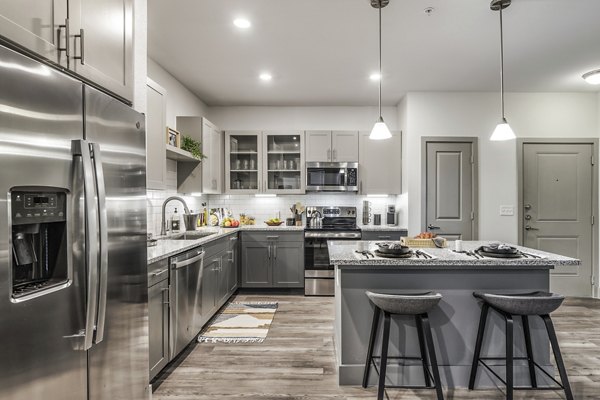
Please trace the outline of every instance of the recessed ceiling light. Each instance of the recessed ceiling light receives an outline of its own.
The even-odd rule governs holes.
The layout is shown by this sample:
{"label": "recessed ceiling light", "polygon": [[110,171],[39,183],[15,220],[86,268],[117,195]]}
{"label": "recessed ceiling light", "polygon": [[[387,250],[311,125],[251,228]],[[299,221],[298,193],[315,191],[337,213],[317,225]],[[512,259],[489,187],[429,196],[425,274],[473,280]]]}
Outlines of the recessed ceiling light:
{"label": "recessed ceiling light", "polygon": [[272,80],[272,75],[268,73],[261,73],[259,76],[259,78],[263,81],[268,81]]}
{"label": "recessed ceiling light", "polygon": [[238,18],[233,21],[233,22],[235,26],[242,29],[246,29],[251,27],[251,25],[250,21],[244,18]]}
{"label": "recessed ceiling light", "polygon": [[379,81],[381,79],[381,75],[378,73],[374,73],[369,76],[370,80],[375,81]]}
{"label": "recessed ceiling light", "polygon": [[582,75],[582,77],[587,83],[591,84],[596,85],[600,84],[600,69],[596,69],[598,70],[591,71],[586,73]]}

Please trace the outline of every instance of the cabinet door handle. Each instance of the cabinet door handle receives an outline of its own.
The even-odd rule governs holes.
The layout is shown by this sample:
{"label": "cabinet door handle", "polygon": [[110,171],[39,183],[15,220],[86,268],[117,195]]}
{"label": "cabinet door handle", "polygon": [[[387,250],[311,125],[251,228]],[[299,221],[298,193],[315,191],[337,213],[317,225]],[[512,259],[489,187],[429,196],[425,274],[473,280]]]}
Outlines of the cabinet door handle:
{"label": "cabinet door handle", "polygon": [[333,151],[333,160],[334,162],[337,158],[337,151],[335,148]]}
{"label": "cabinet door handle", "polygon": [[151,275],[154,277],[155,277],[159,276],[168,271],[168,268],[158,271],[155,272]]}
{"label": "cabinet door handle", "polygon": [[268,250],[268,259],[271,259],[271,246],[269,243]]}
{"label": "cabinet door handle", "polygon": [[85,42],[84,30],[82,27],[80,30],[80,34],[78,35],[74,35],[75,38],[79,38],[80,44],[80,56],[74,56],[73,58],[77,60],[80,60],[81,65],[85,65],[85,52],[84,54]]}
{"label": "cabinet door handle", "polygon": [[279,238],[279,236],[267,236],[267,240],[278,240]]}
{"label": "cabinet door handle", "polygon": [[[70,38],[69,23],[69,19],[67,18],[65,19],[65,23],[64,25],[60,25],[58,26],[57,35],[58,35],[57,40],[57,49],[59,52],[64,51],[67,59],[67,63],[69,62],[70,52]],[[61,46],[61,36],[62,30],[64,27],[65,31],[66,42],[64,47]]]}
{"label": "cabinet door handle", "polygon": [[277,245],[275,245],[273,246],[274,252],[274,259],[277,259]]}
{"label": "cabinet door handle", "polygon": [[328,148],[327,151],[327,160],[330,161],[331,159],[331,149]]}
{"label": "cabinet door handle", "polygon": [[[168,288],[163,288],[161,291],[163,295],[163,305],[170,305],[169,296],[169,288],[167,287]],[[164,293],[167,292],[167,301],[164,301]]]}
{"label": "cabinet door handle", "polygon": [[391,236],[384,235],[380,235],[379,238],[380,239],[391,239]]}

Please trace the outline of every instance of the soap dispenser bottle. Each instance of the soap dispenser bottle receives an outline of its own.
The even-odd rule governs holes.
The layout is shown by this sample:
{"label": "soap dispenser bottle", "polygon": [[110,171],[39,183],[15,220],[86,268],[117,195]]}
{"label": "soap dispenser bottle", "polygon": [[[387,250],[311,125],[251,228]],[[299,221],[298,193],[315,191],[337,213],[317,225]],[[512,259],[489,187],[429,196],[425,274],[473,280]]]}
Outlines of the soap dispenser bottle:
{"label": "soap dispenser bottle", "polygon": [[171,228],[172,232],[179,232],[180,230],[180,217],[177,211],[177,208],[175,208],[174,212],[171,219]]}

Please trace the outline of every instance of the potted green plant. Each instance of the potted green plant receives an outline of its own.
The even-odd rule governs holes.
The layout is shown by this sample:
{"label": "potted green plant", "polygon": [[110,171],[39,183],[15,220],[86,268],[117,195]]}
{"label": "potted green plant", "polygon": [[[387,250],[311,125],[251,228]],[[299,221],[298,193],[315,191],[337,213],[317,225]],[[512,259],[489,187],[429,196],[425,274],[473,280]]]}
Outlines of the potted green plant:
{"label": "potted green plant", "polygon": [[181,149],[189,152],[195,158],[199,160],[206,158],[206,156],[202,153],[201,148],[201,143],[189,136],[182,136],[181,141]]}

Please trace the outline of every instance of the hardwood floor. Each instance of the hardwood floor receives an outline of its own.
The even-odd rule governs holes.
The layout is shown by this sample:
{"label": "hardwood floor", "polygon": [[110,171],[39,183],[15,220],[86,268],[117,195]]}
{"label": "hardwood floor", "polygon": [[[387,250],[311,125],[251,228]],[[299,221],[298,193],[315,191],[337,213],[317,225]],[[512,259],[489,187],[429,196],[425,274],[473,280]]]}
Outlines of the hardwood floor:
{"label": "hardwood floor", "polygon": [[[333,298],[315,298],[300,296],[266,296],[241,294],[236,296],[235,301],[279,301],[279,306],[266,341],[261,344],[198,344],[189,348],[177,367],[173,365],[159,378],[160,384],[153,394],[153,400],[286,399],[375,399],[376,388],[338,386],[335,365],[333,341]],[[600,399],[600,300],[586,299],[569,299],[553,316],[575,399]],[[504,399],[504,393],[500,390],[445,390],[445,398],[449,400],[458,399],[497,400]],[[391,389],[386,392],[391,400],[436,399],[433,391]],[[563,391],[515,391],[515,399],[564,399]]]}

